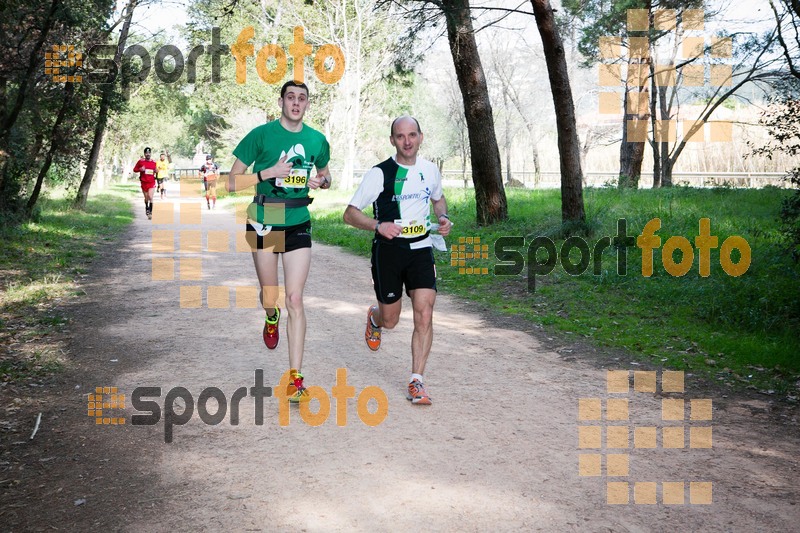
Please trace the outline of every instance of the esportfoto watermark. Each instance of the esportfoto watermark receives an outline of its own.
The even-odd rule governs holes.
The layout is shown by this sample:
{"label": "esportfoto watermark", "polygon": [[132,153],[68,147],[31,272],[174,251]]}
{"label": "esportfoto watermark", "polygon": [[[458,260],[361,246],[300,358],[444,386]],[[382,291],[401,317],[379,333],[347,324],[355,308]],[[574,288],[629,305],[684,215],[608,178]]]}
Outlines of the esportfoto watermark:
{"label": "esportfoto watermark", "polygon": [[[637,395],[630,395],[630,370],[609,370],[606,374],[606,397],[580,398],[578,402],[578,472],[580,477],[604,477],[607,505],[623,505],[631,503],[631,488],[633,493],[633,503],[637,505],[686,505],[686,484],[689,489],[688,503],[692,505],[709,505],[713,503],[713,484],[702,473],[694,474],[695,480],[681,480],[671,471],[663,473],[660,480],[642,480],[631,462],[631,458],[643,459],[643,450],[661,449],[668,453],[688,448],[696,453],[713,448],[712,399],[685,399],[685,377],[683,371],[633,371],[633,393],[658,394],[668,395],[661,400],[661,421],[638,424],[630,416],[632,404],[636,403]],[[676,453],[673,460],[676,464],[684,455]]]}
{"label": "esportfoto watermark", "polygon": [[[263,369],[255,369],[254,374],[254,383],[252,387],[238,387],[229,397],[218,387],[205,387],[196,399],[187,388],[179,386],[171,388],[161,402],[162,387],[136,387],[130,397],[132,406],[137,412],[131,416],[131,424],[135,426],[157,425],[162,419],[163,414],[165,443],[173,442],[173,427],[185,425],[193,418],[195,409],[202,423],[209,425],[218,425],[227,417],[231,426],[240,425],[239,406],[241,401],[249,396],[254,401],[254,425],[259,426],[264,425],[264,398],[273,398],[273,387],[265,386]],[[347,370],[339,367],[336,374],[336,381],[329,394],[335,399],[336,426],[346,426],[348,418],[348,400],[356,398],[357,414],[362,423],[372,427],[380,425],[388,416],[388,398],[384,391],[376,386],[368,386],[356,394],[355,387],[347,384]],[[125,408],[125,395],[118,394],[117,387],[96,387],[96,393],[88,396],[88,415],[96,420],[95,424],[124,425],[126,420],[124,416],[109,417],[104,410]],[[298,404],[300,419],[309,426],[316,427],[326,423],[331,411],[331,403],[329,395],[321,386],[306,387],[310,400]],[[274,396],[278,401],[278,422],[280,426],[289,426],[291,417],[289,401],[286,391],[290,381],[290,370],[283,374],[274,392]],[[316,413],[312,412],[310,404],[316,399],[319,406]],[[209,408],[208,402],[213,399],[216,406],[212,412]],[[371,412],[369,406],[371,400],[376,408]]]}
{"label": "esportfoto watermark", "polygon": [[[707,218],[699,219],[699,233],[694,239],[694,245],[684,236],[671,236],[662,244],[662,238],[655,233],[661,229],[661,218],[653,218],[646,223],[641,233],[635,237],[627,234],[627,222],[624,218],[617,221],[617,235],[600,237],[592,246],[583,238],[578,236],[568,237],[557,251],[555,241],[545,236],[534,237],[528,244],[526,255],[519,249],[525,247],[525,236],[502,236],[494,242],[494,255],[498,261],[493,268],[465,268],[466,259],[488,258],[487,245],[479,245],[481,251],[467,252],[454,249],[451,253],[451,266],[457,261],[460,274],[489,274],[490,270],[496,276],[516,276],[523,272],[527,261],[528,292],[535,292],[536,276],[550,274],[559,262],[566,273],[573,276],[582,275],[592,264],[592,273],[596,276],[602,275],[602,255],[604,250],[613,247],[616,251],[617,274],[621,276],[627,275],[627,249],[635,246],[641,250],[641,274],[646,278],[654,275],[654,250],[661,248],[661,262],[667,273],[674,277],[684,276],[691,270],[695,262],[695,247],[699,256],[698,269],[701,277],[709,277],[711,273],[711,250],[719,248],[719,262],[726,275],[737,277],[747,272],[751,263],[751,248],[746,240],[739,236],[728,236],[720,246],[719,237],[711,234],[711,221]],[[570,257],[573,250],[579,251],[579,258],[576,262]],[[732,258],[734,249],[738,251],[740,257],[736,263]],[[675,251],[681,251],[680,261],[675,261]],[[479,237],[470,240],[480,242]]]}
{"label": "esportfoto watermark", "polygon": [[175,45],[166,44],[157,49],[153,58],[145,46],[135,44],[127,47],[123,52],[120,65],[113,60],[118,46],[107,44],[94,45],[84,54],[75,51],[73,45],[57,44],[45,53],[45,73],[55,82],[86,82],[92,84],[109,84],[118,81],[124,64],[130,65],[137,57],[141,63],[141,67],[136,74],[124,80],[124,84],[143,83],[153,71],[158,79],[165,84],[178,82],[186,71],[186,84],[197,84],[197,62],[204,54],[211,57],[211,72],[210,83],[221,83],[221,58],[231,54],[234,59],[234,78],[237,84],[246,84],[248,59],[254,57],[257,74],[263,83],[276,84],[284,81],[288,70],[288,56],[292,58],[292,79],[298,82],[305,82],[306,57],[313,57],[313,70],[318,80],[326,84],[335,84],[343,77],[346,66],[345,57],[340,47],[329,43],[314,47],[305,41],[304,27],[298,26],[294,27],[293,40],[287,49],[275,43],[264,44],[257,51],[252,41],[256,35],[253,26],[247,26],[241,30],[233,44],[221,43],[220,27],[211,28],[211,44],[194,46],[186,55]]}

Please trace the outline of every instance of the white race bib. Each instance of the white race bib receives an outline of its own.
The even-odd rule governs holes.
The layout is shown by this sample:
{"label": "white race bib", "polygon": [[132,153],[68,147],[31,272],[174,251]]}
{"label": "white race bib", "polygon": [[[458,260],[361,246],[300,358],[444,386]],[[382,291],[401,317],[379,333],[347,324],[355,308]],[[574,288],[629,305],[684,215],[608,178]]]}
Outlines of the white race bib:
{"label": "white race bib", "polygon": [[394,223],[402,227],[400,237],[405,238],[412,238],[424,235],[429,230],[429,221],[426,216],[426,219],[422,220],[396,219]]}
{"label": "white race bib", "polygon": [[289,175],[283,178],[276,178],[275,183],[276,187],[293,188],[305,188],[308,181],[308,171],[305,169],[300,168],[296,169],[292,169]]}

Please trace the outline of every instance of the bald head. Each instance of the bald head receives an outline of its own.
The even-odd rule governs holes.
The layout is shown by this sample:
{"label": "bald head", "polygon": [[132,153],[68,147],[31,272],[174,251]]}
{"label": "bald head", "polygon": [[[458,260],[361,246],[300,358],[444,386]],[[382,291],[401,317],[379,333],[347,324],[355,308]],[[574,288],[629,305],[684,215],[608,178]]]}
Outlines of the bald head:
{"label": "bald head", "polygon": [[409,122],[415,125],[418,133],[422,134],[421,128],[417,119],[409,115],[404,115],[395,119],[392,123],[390,129],[390,136],[393,136],[395,132],[395,125],[405,122]]}

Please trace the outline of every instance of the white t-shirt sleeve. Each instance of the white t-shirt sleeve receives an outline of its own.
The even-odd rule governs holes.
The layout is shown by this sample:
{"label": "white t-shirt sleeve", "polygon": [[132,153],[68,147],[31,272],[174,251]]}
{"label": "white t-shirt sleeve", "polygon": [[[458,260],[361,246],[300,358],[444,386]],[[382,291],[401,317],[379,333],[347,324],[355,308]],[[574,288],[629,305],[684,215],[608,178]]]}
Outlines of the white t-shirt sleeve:
{"label": "white t-shirt sleeve", "polygon": [[374,167],[365,173],[359,186],[349,203],[361,211],[376,201],[383,189],[384,176],[382,171],[379,167]]}
{"label": "white t-shirt sleeve", "polygon": [[432,170],[434,177],[434,183],[432,188],[430,197],[432,200],[437,201],[441,199],[443,195],[442,181],[442,177],[440,172],[438,168],[435,164],[431,164]]}

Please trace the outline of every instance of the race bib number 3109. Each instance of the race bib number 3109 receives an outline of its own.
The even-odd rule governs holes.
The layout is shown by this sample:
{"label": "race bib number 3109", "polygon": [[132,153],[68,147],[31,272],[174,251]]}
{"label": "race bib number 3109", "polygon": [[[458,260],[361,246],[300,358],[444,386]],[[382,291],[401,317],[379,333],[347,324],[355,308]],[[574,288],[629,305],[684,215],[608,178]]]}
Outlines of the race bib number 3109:
{"label": "race bib number 3109", "polygon": [[395,224],[402,226],[401,236],[407,238],[420,236],[425,234],[427,230],[425,222],[416,220],[395,220]]}

